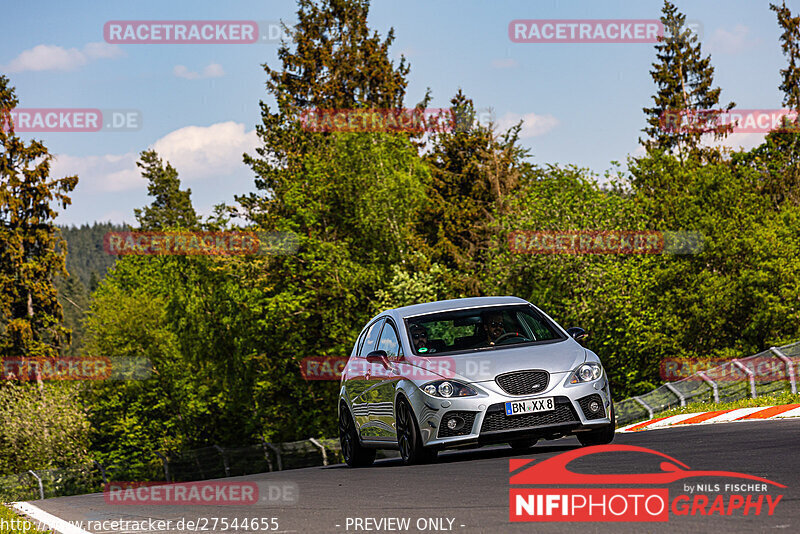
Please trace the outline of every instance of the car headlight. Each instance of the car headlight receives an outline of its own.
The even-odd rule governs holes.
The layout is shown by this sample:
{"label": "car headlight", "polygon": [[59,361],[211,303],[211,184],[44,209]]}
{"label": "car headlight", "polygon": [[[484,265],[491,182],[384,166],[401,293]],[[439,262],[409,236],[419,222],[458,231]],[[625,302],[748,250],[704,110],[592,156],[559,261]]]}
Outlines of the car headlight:
{"label": "car headlight", "polygon": [[454,397],[461,397],[477,395],[477,392],[468,386],[455,381],[445,380],[440,380],[425,384],[420,388],[428,395],[447,398]]}
{"label": "car headlight", "polygon": [[588,362],[580,365],[573,373],[569,382],[571,384],[576,384],[590,382],[601,377],[603,371],[601,364],[594,362]]}

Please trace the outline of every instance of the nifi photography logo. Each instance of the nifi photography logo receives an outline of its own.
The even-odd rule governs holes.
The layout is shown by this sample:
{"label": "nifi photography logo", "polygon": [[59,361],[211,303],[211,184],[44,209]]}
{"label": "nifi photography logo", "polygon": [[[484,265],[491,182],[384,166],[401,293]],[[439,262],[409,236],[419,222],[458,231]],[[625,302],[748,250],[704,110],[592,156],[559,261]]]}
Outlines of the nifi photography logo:
{"label": "nifi photography logo", "polygon": [[[668,522],[671,516],[772,516],[784,495],[768,492],[776,488],[787,488],[783,485],[760,477],[736,472],[695,470],[676,459],[655,450],[629,445],[603,445],[572,450],[539,462],[531,458],[509,459],[510,474],[509,519],[513,522],[551,522],[555,521],[596,522]],[[657,472],[627,474],[586,474],[567,469],[570,462],[581,463],[580,459],[603,453],[632,453],[650,455],[660,462]],[[668,485],[679,482],[682,486],[671,500]],[[684,483],[689,479],[694,479],[693,483]]]}

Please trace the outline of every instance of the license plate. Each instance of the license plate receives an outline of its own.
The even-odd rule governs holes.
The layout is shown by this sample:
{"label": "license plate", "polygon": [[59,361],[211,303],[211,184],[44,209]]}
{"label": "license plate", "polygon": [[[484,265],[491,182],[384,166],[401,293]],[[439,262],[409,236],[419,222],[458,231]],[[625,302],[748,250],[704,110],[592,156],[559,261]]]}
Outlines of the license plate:
{"label": "license plate", "polygon": [[554,400],[551,396],[547,398],[531,399],[518,401],[506,402],[505,405],[505,411],[507,416],[511,416],[525,414],[552,411],[555,409]]}

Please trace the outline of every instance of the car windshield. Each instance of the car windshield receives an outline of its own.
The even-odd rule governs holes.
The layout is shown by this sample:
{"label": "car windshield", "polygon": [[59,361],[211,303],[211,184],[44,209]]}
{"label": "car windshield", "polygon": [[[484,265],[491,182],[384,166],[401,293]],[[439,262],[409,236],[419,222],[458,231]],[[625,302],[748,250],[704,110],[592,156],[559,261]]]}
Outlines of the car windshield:
{"label": "car windshield", "polygon": [[484,350],[516,344],[558,340],[565,338],[549,320],[532,307],[524,305],[496,306],[459,310],[413,317],[406,319],[411,346],[416,354],[425,355],[437,355],[459,351]]}

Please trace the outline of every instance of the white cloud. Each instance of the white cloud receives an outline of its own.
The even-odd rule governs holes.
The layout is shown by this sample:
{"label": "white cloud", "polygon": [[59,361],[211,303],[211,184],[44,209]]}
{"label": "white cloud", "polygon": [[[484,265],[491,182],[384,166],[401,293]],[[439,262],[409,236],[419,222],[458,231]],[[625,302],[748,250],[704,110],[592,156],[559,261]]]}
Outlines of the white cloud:
{"label": "white cloud", "polygon": [[57,177],[79,175],[79,189],[89,192],[114,192],[146,188],[146,181],[142,179],[135,164],[137,155],[132,152],[121,155],[108,154],[110,155],[77,157],[64,154],[57,155],[52,166],[52,176]]}
{"label": "white cloud", "polygon": [[530,113],[522,115],[510,112],[507,113],[497,121],[497,126],[502,130],[506,130],[515,125],[522,119],[523,122],[520,134],[521,139],[539,136],[544,134],[556,127],[559,123],[558,119],[551,115],[541,115],[534,113]]}
{"label": "white cloud", "polygon": [[176,65],[173,70],[173,74],[178,77],[192,80],[197,79],[222,77],[225,73],[223,67],[219,64],[215,63],[211,63],[204,68],[201,72],[190,71],[185,65]]}
{"label": "white cloud", "polygon": [[245,167],[241,155],[245,152],[253,153],[258,145],[258,139],[255,130],[246,133],[244,124],[229,121],[205,127],[189,126],[173,131],[154,143],[153,147],[163,159],[168,160],[178,171],[182,179],[188,181],[226,175]]}
{"label": "white cloud", "polygon": [[518,66],[518,62],[512,58],[504,58],[500,59],[495,59],[491,61],[491,66],[496,69],[504,69],[515,68]]}
{"label": "white cloud", "polygon": [[750,37],[750,30],[746,25],[738,24],[730,31],[723,28],[719,28],[715,31],[708,44],[708,50],[713,54],[736,54],[740,53],[756,44],[757,40]]}
{"label": "white cloud", "polygon": [[[230,121],[205,127],[191,126],[175,130],[153,143],[152,148],[176,169],[182,182],[196,182],[250,172],[242,161],[242,154],[246,152],[253,153],[259,142],[255,131],[246,132],[244,125]],[[52,167],[52,175],[57,177],[79,175],[79,191],[87,193],[110,193],[124,191],[146,190],[147,182],[141,178],[140,169],[135,165],[140,154],[131,153],[78,157],[65,154],[57,155]]]}
{"label": "white cloud", "polygon": [[8,72],[39,71],[59,70],[64,71],[73,71],[96,59],[111,59],[123,56],[124,52],[117,46],[102,42],[93,42],[85,45],[82,49],[72,48],[66,49],[62,47],[53,45],[38,45],[31,49],[22,52],[8,64],[3,67]]}

